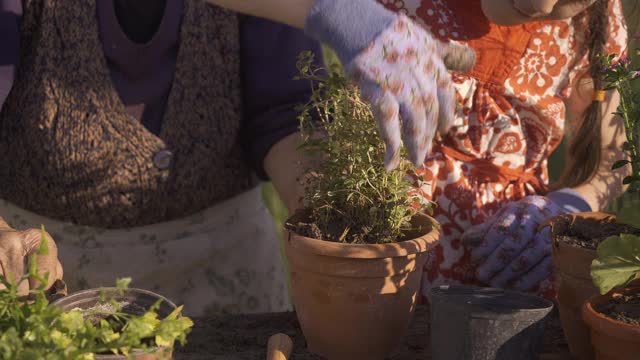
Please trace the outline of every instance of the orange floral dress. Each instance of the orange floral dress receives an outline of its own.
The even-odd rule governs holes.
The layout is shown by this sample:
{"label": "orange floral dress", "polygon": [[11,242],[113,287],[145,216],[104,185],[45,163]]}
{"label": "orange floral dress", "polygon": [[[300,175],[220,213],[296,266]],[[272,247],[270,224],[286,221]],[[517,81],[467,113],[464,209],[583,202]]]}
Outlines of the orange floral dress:
{"label": "orange floral dress", "polygon": [[[422,295],[427,295],[432,287],[445,283],[475,283],[475,269],[470,260],[470,251],[460,243],[461,234],[471,226],[483,222],[507,202],[520,199],[528,195],[545,194],[548,182],[547,159],[563,139],[565,123],[565,99],[570,95],[572,82],[587,71],[587,59],[583,51],[584,31],[577,30],[571,20],[533,23],[510,27],[499,26],[491,23],[484,17],[479,0],[378,0],[388,8],[403,13],[424,26],[441,40],[465,43],[477,52],[477,63],[471,74],[453,74],[460,106],[456,118],[456,123],[448,135],[437,144],[434,151],[426,160],[426,166],[421,174],[425,182],[417,191],[423,196],[438,203],[433,215],[441,224],[441,242],[431,253],[424,270]],[[620,0],[611,0],[610,10],[608,52],[620,54],[626,51],[627,31]],[[553,296],[552,279],[541,284],[537,292],[548,297]]]}

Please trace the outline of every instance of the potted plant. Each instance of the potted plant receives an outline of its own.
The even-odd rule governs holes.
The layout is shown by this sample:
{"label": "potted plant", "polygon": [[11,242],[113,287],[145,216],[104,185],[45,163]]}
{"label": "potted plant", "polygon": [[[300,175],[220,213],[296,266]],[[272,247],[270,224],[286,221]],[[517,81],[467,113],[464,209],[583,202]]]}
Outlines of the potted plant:
{"label": "potted plant", "polygon": [[[602,359],[628,360],[637,359],[640,355],[640,286],[629,286],[632,281],[637,278],[640,273],[640,236],[629,234],[621,234],[607,239],[599,245],[597,252],[598,256],[592,265],[592,278],[600,293],[584,303],[583,308],[583,318],[590,329],[591,341],[597,360]],[[640,228],[640,217],[635,217],[634,221]],[[636,211],[636,215],[640,215],[640,211]]]}
{"label": "potted plant", "polygon": [[310,102],[301,109],[302,149],[319,159],[304,181],[305,192],[302,210],[295,213],[286,223],[285,249],[290,267],[293,303],[310,351],[332,359],[382,359],[394,350],[404,335],[416,304],[423,266],[426,261],[426,252],[439,236],[436,221],[423,213],[432,205],[411,194],[413,185],[406,176],[411,173],[411,165],[403,159],[398,169],[388,172],[383,167],[385,148],[378,135],[376,123],[370,108],[361,98],[356,88],[348,84],[338,71],[324,75],[310,66],[313,56],[306,52],[297,59],[302,78],[316,82]]}
{"label": "potted plant", "polygon": [[[585,301],[598,293],[597,287],[593,283],[591,276],[591,266],[597,255],[596,250],[608,237],[623,234],[640,234],[639,226],[636,221],[639,213],[620,212],[617,218],[614,214],[598,213],[582,213],[559,216],[551,221],[553,257],[558,284],[558,304],[562,325],[572,355],[576,358],[582,360],[594,358],[589,337],[589,331],[582,319],[582,306]],[[638,192],[640,188],[640,109],[637,97],[632,88],[632,82],[637,80],[639,72],[631,68],[629,59],[624,58],[614,64],[615,55],[611,55],[602,60],[606,90],[617,89],[620,95],[621,101],[617,113],[623,120],[627,140],[623,148],[629,159],[619,160],[613,165],[612,170],[624,167],[631,167],[631,174],[623,179],[623,183],[630,186],[628,192]]]}
{"label": "potted plant", "polygon": [[[35,261],[30,261],[29,273],[14,282],[0,275],[0,282],[7,288],[0,291],[0,359],[50,359],[54,360],[99,359],[170,359],[174,342],[184,343],[192,325],[190,318],[180,316],[181,309],[162,297],[150,292],[127,288],[130,279],[118,280],[115,288],[92,290],[60,298],[50,304],[47,295],[51,293],[45,288],[46,280],[37,274]],[[42,285],[32,290],[27,298],[19,296],[17,291],[19,284],[30,279],[36,279]],[[46,254],[46,241],[42,241],[38,254]]]}

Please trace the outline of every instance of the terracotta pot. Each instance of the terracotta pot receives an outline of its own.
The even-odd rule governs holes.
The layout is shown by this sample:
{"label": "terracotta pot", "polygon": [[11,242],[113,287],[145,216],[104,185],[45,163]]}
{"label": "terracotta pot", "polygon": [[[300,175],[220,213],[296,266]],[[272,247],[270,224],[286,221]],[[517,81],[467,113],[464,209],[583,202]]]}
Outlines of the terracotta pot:
{"label": "terracotta pot", "polygon": [[421,229],[405,236],[410,240],[386,244],[359,245],[330,242],[304,237],[288,231],[285,248],[290,266],[293,303],[310,352],[321,355],[331,360],[352,359],[379,360],[393,352],[398,346],[406,331],[415,307],[421,279],[422,269],[426,261],[426,252],[437,239],[439,234],[435,220],[425,215],[419,215],[413,220],[414,227]]}
{"label": "terracotta pot", "polygon": [[625,323],[609,318],[595,310],[599,306],[608,302],[612,297],[622,294],[635,294],[640,293],[640,287],[634,287],[610,294],[596,296],[585,302],[582,309],[582,314],[584,319],[590,330],[591,338],[596,360],[636,360],[640,358],[640,326],[633,325]]}
{"label": "terracotta pot", "polygon": [[[123,307],[122,312],[138,315],[141,315],[149,309],[159,300],[162,300],[157,312],[161,319],[167,316],[177,307],[174,303],[162,296],[146,290],[132,288],[125,290],[123,297],[118,294],[116,288],[103,288],[108,299],[113,299],[119,302],[127,302],[128,304]],[[100,301],[101,289],[90,289],[81,291],[59,299],[51,303],[67,311],[77,308],[86,309],[93,307]],[[172,349],[168,348],[157,347],[145,352],[133,352],[133,358],[139,360],[172,360]],[[93,358],[97,360],[126,360],[126,356],[116,355],[97,355]]]}
{"label": "terracotta pot", "polygon": [[590,273],[591,262],[596,258],[596,251],[556,241],[556,237],[567,234],[571,226],[593,226],[599,222],[612,222],[616,220],[614,215],[603,213],[578,213],[563,215],[553,218],[550,222],[553,245],[552,255],[557,279],[558,303],[558,308],[563,329],[572,357],[578,360],[590,360],[594,359],[589,337],[589,331],[582,319],[581,312],[582,304],[588,299],[598,294],[598,290],[593,283]]}

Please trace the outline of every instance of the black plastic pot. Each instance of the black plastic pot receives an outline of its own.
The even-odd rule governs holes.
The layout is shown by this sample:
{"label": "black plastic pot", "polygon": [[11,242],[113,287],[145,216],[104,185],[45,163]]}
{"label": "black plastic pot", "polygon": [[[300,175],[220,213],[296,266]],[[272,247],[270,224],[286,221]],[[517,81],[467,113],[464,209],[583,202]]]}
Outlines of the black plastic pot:
{"label": "black plastic pot", "polygon": [[[162,300],[156,312],[160,318],[166,317],[178,307],[175,304],[166,298],[158,294],[146,290],[131,288],[124,291],[123,295],[119,295],[117,288],[105,288],[101,289],[91,289],[78,292],[72,294],[61,298],[50,304],[61,307],[63,310],[68,311],[78,308],[83,309],[88,309],[94,307],[100,300],[103,292],[106,299],[124,303],[121,311],[133,315],[142,315],[152,307],[158,300]],[[170,360],[172,357],[172,349],[158,347],[146,352],[135,352],[132,354],[134,359],[141,360]],[[118,355],[95,355],[95,360],[125,360],[126,357]]]}
{"label": "black plastic pot", "polygon": [[537,360],[541,351],[546,319],[553,308],[553,302],[531,295],[497,289],[468,286],[442,286],[432,289],[431,306],[431,338],[432,360]]}

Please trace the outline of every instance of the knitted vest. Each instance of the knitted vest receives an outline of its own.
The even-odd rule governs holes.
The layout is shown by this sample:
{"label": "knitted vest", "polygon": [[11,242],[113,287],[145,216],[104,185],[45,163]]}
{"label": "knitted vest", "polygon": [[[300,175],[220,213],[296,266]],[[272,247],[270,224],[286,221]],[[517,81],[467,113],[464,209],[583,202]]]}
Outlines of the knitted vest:
{"label": "knitted vest", "polygon": [[[159,137],[154,135],[139,122],[129,117],[112,84],[99,37],[95,1],[25,0],[20,64],[15,84],[0,114],[0,197],[33,212],[56,219],[105,228],[122,228],[156,223],[189,215],[251,188],[258,184],[246,162],[240,145],[241,103],[238,20],[236,15],[198,0],[186,0],[176,70]],[[173,154],[170,166],[166,169],[166,159],[157,159],[168,150]]]}

